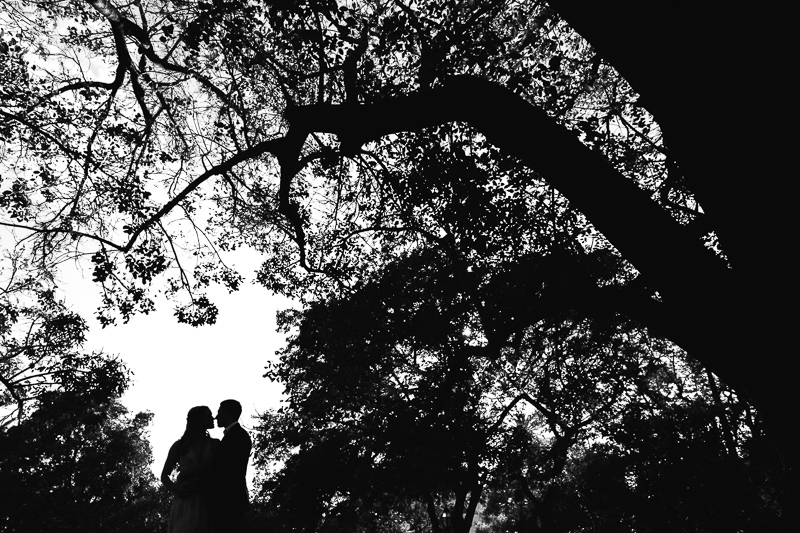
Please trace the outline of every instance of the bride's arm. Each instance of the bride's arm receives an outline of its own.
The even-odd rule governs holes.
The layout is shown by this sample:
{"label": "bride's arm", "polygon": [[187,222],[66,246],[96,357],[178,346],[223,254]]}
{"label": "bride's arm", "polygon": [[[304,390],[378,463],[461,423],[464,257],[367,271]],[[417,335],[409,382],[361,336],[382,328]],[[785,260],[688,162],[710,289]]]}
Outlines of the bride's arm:
{"label": "bride's arm", "polygon": [[179,484],[174,482],[171,478],[171,474],[179,460],[179,452],[178,443],[176,442],[170,449],[161,474],[161,481],[168,490],[179,497],[186,497],[190,494]]}

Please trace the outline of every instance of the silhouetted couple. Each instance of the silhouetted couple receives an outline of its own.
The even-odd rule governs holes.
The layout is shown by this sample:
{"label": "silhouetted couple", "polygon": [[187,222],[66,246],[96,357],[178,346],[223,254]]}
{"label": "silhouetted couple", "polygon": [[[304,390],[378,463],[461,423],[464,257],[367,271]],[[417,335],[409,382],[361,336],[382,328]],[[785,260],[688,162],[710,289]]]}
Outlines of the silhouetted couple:
{"label": "silhouetted couple", "polygon": [[[242,408],[237,400],[225,400],[220,404],[216,417],[212,416],[211,410],[205,406],[194,407],[188,412],[186,429],[182,437],[171,446],[161,477],[162,482],[175,496],[172,503],[169,521],[169,533],[232,533],[238,531],[241,519],[249,506],[249,500],[246,483],[246,471],[251,448],[251,440],[248,434],[238,423]],[[215,417],[218,426],[224,428],[224,436],[221,441],[210,437],[207,430],[213,428]],[[171,474],[177,464],[180,472],[175,480],[171,480]]]}

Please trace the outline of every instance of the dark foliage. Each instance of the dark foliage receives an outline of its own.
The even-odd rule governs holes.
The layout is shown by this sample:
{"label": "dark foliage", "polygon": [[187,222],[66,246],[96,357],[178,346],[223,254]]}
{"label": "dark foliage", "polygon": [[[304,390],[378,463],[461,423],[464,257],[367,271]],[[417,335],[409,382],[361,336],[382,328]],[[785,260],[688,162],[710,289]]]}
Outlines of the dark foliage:
{"label": "dark foliage", "polygon": [[[289,320],[298,327],[279,363],[270,367],[268,375],[286,385],[287,406],[263,416],[256,445],[257,463],[264,471],[260,498],[275,528],[306,531],[375,531],[381,516],[387,531],[412,525],[421,531],[440,531],[443,512],[450,516],[452,531],[468,531],[473,522],[481,531],[580,531],[598,527],[605,531],[757,531],[775,524],[782,510],[775,497],[781,478],[778,464],[765,465],[770,453],[746,451],[764,441],[762,423],[742,415],[751,408],[728,391],[715,401],[716,379],[681,351],[620,317],[600,312],[589,318],[549,314],[543,319],[509,295],[523,288],[507,270],[500,270],[479,294],[484,314],[479,317],[473,300],[451,273],[453,265],[442,255],[429,251],[409,256],[385,268],[380,275],[343,298],[320,300]],[[491,328],[503,322],[511,339],[496,350],[483,334],[481,318],[491,316]],[[584,273],[605,279],[615,264],[596,263]]]}
{"label": "dark foliage", "polygon": [[111,360],[63,384],[63,388],[43,394],[32,413],[19,423],[0,433],[0,495],[4,509],[0,530],[10,533],[42,532],[102,531],[124,533],[161,531],[165,526],[166,494],[156,484],[150,466],[152,458],[146,432],[152,417],[149,412],[132,415],[116,400],[126,387],[127,375],[118,362]]}

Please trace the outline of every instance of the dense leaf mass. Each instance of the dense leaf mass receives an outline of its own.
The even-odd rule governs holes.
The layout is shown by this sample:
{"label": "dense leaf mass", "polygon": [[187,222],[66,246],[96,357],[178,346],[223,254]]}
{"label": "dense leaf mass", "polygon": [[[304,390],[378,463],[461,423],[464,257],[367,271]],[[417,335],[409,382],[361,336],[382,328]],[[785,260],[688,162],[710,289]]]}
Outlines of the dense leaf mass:
{"label": "dense leaf mass", "polygon": [[66,532],[75,530],[125,532],[158,532],[166,526],[166,492],[158,489],[151,468],[152,456],[146,433],[153,417],[149,411],[132,415],[118,401],[127,386],[129,373],[117,360],[107,360],[101,363],[95,357],[81,362],[71,361],[76,366],[54,376],[60,381],[59,387],[52,386],[38,396],[25,417],[18,417],[18,423],[0,429],[0,494],[5,505],[0,527],[6,532]]}
{"label": "dense leaf mass", "polygon": [[[298,326],[279,362],[268,368],[268,375],[286,385],[286,406],[262,416],[255,461],[262,472],[260,499],[275,529],[319,531],[371,531],[407,527],[436,532],[443,512],[452,518],[452,531],[508,531],[581,531],[591,527],[604,531],[710,531],[738,529],[755,532],[775,526],[777,515],[776,489],[782,477],[769,455],[753,447],[765,444],[762,423],[753,417],[752,408],[727,390],[720,394],[716,379],[678,348],[617,315],[601,312],[588,316],[551,310],[543,320],[520,305],[502,309],[502,321],[512,325],[500,347],[483,328],[487,314],[499,312],[508,295],[498,287],[515,280],[505,271],[476,294],[458,283],[446,258],[439,253],[413,254],[385,267],[380,278],[360,286],[346,298],[321,300],[288,320]],[[596,279],[607,277],[615,267],[598,261],[583,271]],[[482,316],[476,316],[475,297],[486,305]]]}

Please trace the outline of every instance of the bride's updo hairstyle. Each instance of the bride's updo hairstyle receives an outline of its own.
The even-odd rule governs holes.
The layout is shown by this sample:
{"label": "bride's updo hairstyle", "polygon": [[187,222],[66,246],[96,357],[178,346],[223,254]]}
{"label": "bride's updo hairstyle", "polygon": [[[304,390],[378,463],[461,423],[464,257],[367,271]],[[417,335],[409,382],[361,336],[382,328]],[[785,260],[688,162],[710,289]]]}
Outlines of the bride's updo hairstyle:
{"label": "bride's updo hairstyle", "polygon": [[185,452],[190,446],[192,442],[199,438],[208,438],[209,436],[206,423],[209,416],[213,416],[208,406],[197,406],[190,409],[187,415],[187,422],[185,431],[179,442],[179,448],[181,452]]}

